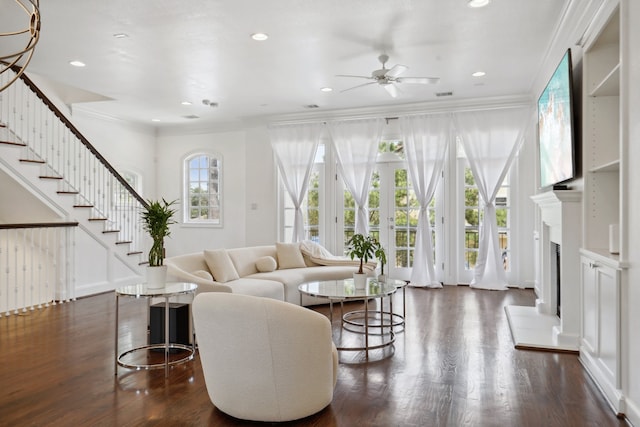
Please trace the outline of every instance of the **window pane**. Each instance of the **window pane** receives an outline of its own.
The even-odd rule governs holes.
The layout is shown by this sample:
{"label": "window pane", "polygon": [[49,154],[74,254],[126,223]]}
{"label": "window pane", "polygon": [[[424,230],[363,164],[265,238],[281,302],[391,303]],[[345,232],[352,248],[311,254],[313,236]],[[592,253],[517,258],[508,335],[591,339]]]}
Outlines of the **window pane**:
{"label": "window pane", "polygon": [[187,184],[187,199],[189,204],[187,207],[188,216],[187,220],[220,223],[220,201],[219,188],[220,161],[218,158],[206,155],[197,155],[186,161],[184,166],[188,168],[186,175],[190,178]]}
{"label": "window pane", "polygon": [[502,209],[498,208],[500,209],[496,209],[496,213],[497,223],[498,227],[503,228],[507,227],[507,217],[508,213],[507,209],[503,208]]}

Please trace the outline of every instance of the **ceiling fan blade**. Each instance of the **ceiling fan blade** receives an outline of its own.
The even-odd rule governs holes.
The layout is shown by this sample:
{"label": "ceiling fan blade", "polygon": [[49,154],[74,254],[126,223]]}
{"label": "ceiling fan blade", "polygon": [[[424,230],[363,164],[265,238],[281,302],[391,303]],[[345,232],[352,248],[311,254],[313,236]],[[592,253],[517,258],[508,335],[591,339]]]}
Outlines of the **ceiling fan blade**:
{"label": "ceiling fan blade", "polygon": [[408,67],[403,65],[397,64],[392,67],[392,68],[388,70],[385,74],[386,77],[397,77],[408,69]]}
{"label": "ceiling fan blade", "polygon": [[383,86],[388,93],[394,98],[396,98],[398,94],[398,91],[395,85],[391,83],[387,83],[389,84],[384,84]]}
{"label": "ceiling fan blade", "polygon": [[439,78],[437,77],[400,77],[396,79],[396,82],[400,83],[421,84],[434,84],[439,82]]}
{"label": "ceiling fan blade", "polygon": [[336,77],[342,77],[359,78],[368,79],[372,79],[372,77],[370,76],[352,75],[336,75]]}
{"label": "ceiling fan blade", "polygon": [[362,87],[374,84],[376,84],[378,83],[374,81],[374,82],[365,83],[360,85],[355,86],[347,89],[342,90],[341,93],[344,92],[348,91]]}

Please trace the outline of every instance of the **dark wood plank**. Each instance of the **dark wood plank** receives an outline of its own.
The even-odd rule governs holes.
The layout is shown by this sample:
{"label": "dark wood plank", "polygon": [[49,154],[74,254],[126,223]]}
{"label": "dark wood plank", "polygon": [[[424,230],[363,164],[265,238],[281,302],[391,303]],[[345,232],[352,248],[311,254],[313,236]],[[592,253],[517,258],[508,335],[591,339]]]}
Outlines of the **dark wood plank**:
{"label": "dark wood plank", "polygon": [[[531,290],[483,291],[460,286],[435,290],[407,289],[407,325],[398,335],[391,356],[368,363],[353,363],[362,360],[362,355],[342,353],[333,403],[319,414],[286,425],[317,426],[623,426],[625,421],[617,419],[574,355],[514,349],[503,307],[510,304],[531,305],[535,298]],[[119,368],[119,375],[114,377],[115,296],[109,293],[18,315],[0,318],[0,425],[60,425],[140,426],[145,425],[214,426],[257,425],[229,417],[214,408],[207,395],[199,359],[171,369],[169,378],[165,380],[163,370],[135,371]],[[121,304],[120,349],[146,341],[145,301],[123,298]],[[388,355],[377,349],[371,356],[372,360]],[[327,305],[312,308],[327,315]],[[395,308],[400,310],[400,297],[396,295]]]}

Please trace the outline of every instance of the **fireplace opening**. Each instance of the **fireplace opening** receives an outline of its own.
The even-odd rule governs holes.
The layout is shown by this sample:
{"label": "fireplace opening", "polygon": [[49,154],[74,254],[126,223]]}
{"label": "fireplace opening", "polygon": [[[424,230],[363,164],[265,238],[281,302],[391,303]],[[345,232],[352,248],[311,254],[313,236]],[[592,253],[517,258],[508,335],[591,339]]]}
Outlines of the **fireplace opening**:
{"label": "fireplace opening", "polygon": [[560,250],[561,248],[560,244],[555,243],[551,241],[551,265],[552,263],[551,274],[552,274],[551,279],[552,286],[555,287],[555,293],[556,305],[555,303],[556,314],[560,319],[561,315],[561,254]]}

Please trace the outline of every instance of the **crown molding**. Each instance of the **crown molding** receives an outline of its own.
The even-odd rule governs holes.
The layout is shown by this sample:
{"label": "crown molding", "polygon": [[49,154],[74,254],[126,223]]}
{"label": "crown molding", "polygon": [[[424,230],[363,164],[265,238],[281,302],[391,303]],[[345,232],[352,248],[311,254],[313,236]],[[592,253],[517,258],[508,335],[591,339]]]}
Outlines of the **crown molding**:
{"label": "crown molding", "polygon": [[319,112],[272,116],[266,118],[268,124],[280,124],[347,119],[382,117],[390,119],[402,116],[431,113],[441,113],[484,110],[532,106],[533,98],[528,94],[510,96],[443,101],[437,101],[377,107],[372,107],[353,109],[331,110]]}

